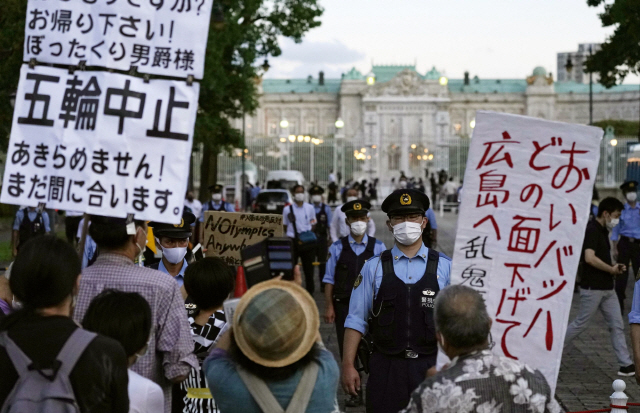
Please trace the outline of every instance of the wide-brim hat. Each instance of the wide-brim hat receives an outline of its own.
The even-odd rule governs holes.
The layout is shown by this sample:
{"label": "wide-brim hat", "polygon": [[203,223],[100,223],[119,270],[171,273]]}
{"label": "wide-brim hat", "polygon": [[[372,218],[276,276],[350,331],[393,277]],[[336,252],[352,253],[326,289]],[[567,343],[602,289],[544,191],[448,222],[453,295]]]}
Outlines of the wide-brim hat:
{"label": "wide-brim hat", "polygon": [[239,302],[234,315],[233,324],[234,339],[243,354],[255,363],[268,367],[283,367],[295,363],[306,355],[312,348],[318,337],[320,322],[317,307],[312,297],[305,289],[290,281],[270,280],[258,284],[248,290]]}

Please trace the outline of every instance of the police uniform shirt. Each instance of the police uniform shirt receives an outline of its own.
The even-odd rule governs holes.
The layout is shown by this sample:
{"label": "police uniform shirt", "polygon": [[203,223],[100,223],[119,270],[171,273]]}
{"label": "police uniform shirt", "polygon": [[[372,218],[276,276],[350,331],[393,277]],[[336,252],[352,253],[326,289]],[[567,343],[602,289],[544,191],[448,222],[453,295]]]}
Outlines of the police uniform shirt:
{"label": "police uniform shirt", "polygon": [[425,212],[425,217],[427,218],[432,230],[437,230],[437,226],[436,217],[434,212],[431,207]]}
{"label": "police uniform shirt", "polygon": [[[345,324],[345,328],[350,328],[365,334],[368,328],[367,321],[370,315],[373,301],[378,292],[382,281],[383,271],[379,256],[375,256],[366,262],[361,272],[362,278],[358,277],[356,281],[357,287],[353,289],[350,302],[349,311]],[[416,284],[425,274],[429,249],[422,244],[420,248],[414,257],[410,258],[400,251],[396,245],[391,250],[394,269],[397,277],[406,284]],[[441,290],[450,284],[451,259],[441,252],[437,270],[437,279],[438,285]],[[375,291],[371,290],[375,281]]]}
{"label": "police uniform shirt", "polygon": [[295,216],[297,230],[298,234],[312,230],[312,226],[316,224],[316,215],[314,207],[308,203],[304,203],[300,207],[296,202],[283,210],[283,225],[286,225],[287,229],[286,235],[291,238],[295,238],[293,223],[289,220],[289,215],[293,207],[293,212]]}
{"label": "police uniform shirt", "polygon": [[[350,227],[345,223],[346,214],[341,211],[341,207],[345,204],[343,204],[336,207],[331,221],[330,230],[331,237],[333,242],[338,242],[342,237],[350,235]],[[374,220],[370,219],[367,225],[367,229],[366,233],[368,236],[375,237],[376,228]],[[368,213],[367,216],[371,216]]]}
{"label": "police uniform shirt", "polygon": [[93,257],[97,250],[97,246],[95,242],[89,234],[87,234],[85,239],[85,243],[82,261],[82,269],[86,268],[89,262]]}
{"label": "police uniform shirt", "polygon": [[[24,219],[24,209],[19,209],[16,213],[16,215],[13,226],[13,230],[19,231],[22,223]],[[47,233],[51,232],[49,217],[48,213],[44,209],[41,213],[45,229]],[[36,219],[38,212],[37,210],[33,210],[28,209],[28,219],[32,222]]]}
{"label": "police uniform shirt", "polygon": [[[322,282],[334,285],[335,269],[343,249],[341,239],[332,244],[329,249],[329,257],[326,268],[326,272],[322,281]],[[365,233],[361,242],[357,243],[350,234],[348,237],[348,241],[351,248],[356,255],[359,256],[365,251],[369,238]],[[383,252],[386,248],[383,242],[377,239],[374,248],[374,256],[377,256]]]}
{"label": "police uniform shirt", "polygon": [[[184,200],[184,206],[188,207],[191,211],[196,217],[200,217],[202,213],[203,206],[201,202],[197,199],[194,198],[194,200],[190,201],[187,199]],[[194,224],[191,225],[195,225],[195,222]]]}
{"label": "police uniform shirt", "polygon": [[[216,210],[220,209],[223,202],[224,201],[215,202],[217,201],[207,201],[203,207],[202,212],[199,219],[200,222],[204,222],[204,215],[205,211],[209,210]],[[234,207],[231,203],[227,202],[224,202],[224,207],[223,211],[226,212],[236,212]],[[210,209],[209,206],[212,204],[214,208]]]}
{"label": "police uniform shirt", "polygon": [[640,239],[640,205],[638,202],[633,208],[626,202],[620,218],[619,224],[614,227],[611,234],[611,241],[618,241],[621,235],[629,238]]}
{"label": "police uniform shirt", "polygon": [[188,265],[186,259],[183,259],[183,264],[181,268],[179,273],[175,276],[171,275],[166,268],[164,264],[163,260],[160,260],[158,267],[158,270],[170,275],[174,278],[178,284],[179,287],[182,287],[184,282],[184,273]]}

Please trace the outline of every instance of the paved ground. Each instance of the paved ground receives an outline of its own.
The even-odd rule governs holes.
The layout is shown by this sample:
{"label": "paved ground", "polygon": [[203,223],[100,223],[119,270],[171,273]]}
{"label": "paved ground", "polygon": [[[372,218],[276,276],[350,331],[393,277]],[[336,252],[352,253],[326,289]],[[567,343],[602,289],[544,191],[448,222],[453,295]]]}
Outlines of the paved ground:
{"label": "paved ground", "polygon": [[[609,406],[609,397],[613,391],[611,385],[614,380],[621,377],[616,375],[618,367],[610,342],[609,333],[602,316],[598,313],[590,326],[564,353],[557,387],[556,396],[561,405],[569,412],[604,408]],[[438,216],[438,249],[448,255],[452,255],[455,235],[457,217],[456,213],[445,213],[444,217]],[[384,214],[379,210],[371,213],[377,225],[377,238],[382,240],[389,247],[393,245],[393,237],[386,227]],[[322,323],[321,332],[324,342],[339,360],[338,348],[334,326]],[[640,402],[640,386],[636,385],[635,378],[624,378],[627,385],[626,393],[630,402]],[[339,401],[342,409],[347,412],[364,412],[364,408],[348,408],[344,410],[344,394],[339,390]],[[579,301],[579,295],[575,293],[571,311],[570,320],[575,317]],[[315,296],[322,316],[324,309],[324,298],[318,291]],[[626,315],[624,319],[629,350],[631,351]],[[627,296],[632,297],[633,285],[630,280]],[[629,312],[631,302],[630,297],[626,303],[625,315]]]}

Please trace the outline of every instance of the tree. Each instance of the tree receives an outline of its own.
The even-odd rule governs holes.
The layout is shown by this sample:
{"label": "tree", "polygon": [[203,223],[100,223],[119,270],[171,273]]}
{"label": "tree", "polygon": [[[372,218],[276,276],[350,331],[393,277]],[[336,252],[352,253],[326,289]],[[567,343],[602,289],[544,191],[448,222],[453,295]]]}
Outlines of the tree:
{"label": "tree", "polygon": [[605,87],[610,87],[623,80],[629,73],[640,74],[640,2],[636,0],[616,0],[612,2],[607,0],[587,0],[587,4],[593,7],[604,6],[604,11],[599,15],[602,22],[603,27],[615,27],[614,34],[603,43],[600,50],[594,53],[592,57],[587,59],[586,68],[588,72],[598,73],[601,82]]}
{"label": "tree", "polygon": [[633,136],[637,135],[639,126],[639,121],[611,120],[601,120],[603,121],[594,122],[592,126],[597,126],[605,130],[609,126],[613,126],[615,136],[619,137],[624,136]]}
{"label": "tree", "polygon": [[[241,132],[231,126],[230,119],[242,117],[244,113],[251,114],[258,108],[257,86],[262,70],[262,59],[281,55],[279,40],[288,37],[299,43],[307,31],[320,25],[319,18],[324,11],[317,0],[214,0],[205,61],[205,73],[201,83],[198,114],[196,122],[194,144],[202,143],[204,147],[201,182],[203,188],[216,181],[216,162],[218,153],[223,150],[241,145]],[[12,109],[9,102],[9,95],[17,89],[20,67],[23,57],[24,29],[27,0],[0,0],[0,145],[6,146],[12,118]]]}

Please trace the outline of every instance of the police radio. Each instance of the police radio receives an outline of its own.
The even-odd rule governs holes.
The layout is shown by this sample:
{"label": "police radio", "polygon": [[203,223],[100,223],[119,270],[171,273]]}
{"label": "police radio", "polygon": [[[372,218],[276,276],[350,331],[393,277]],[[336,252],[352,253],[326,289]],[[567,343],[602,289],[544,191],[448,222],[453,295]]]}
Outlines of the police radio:
{"label": "police radio", "polygon": [[242,265],[244,267],[247,286],[249,288],[258,283],[282,275],[284,280],[293,280],[294,258],[293,241],[287,237],[271,237],[253,245],[248,246],[241,250]]}

